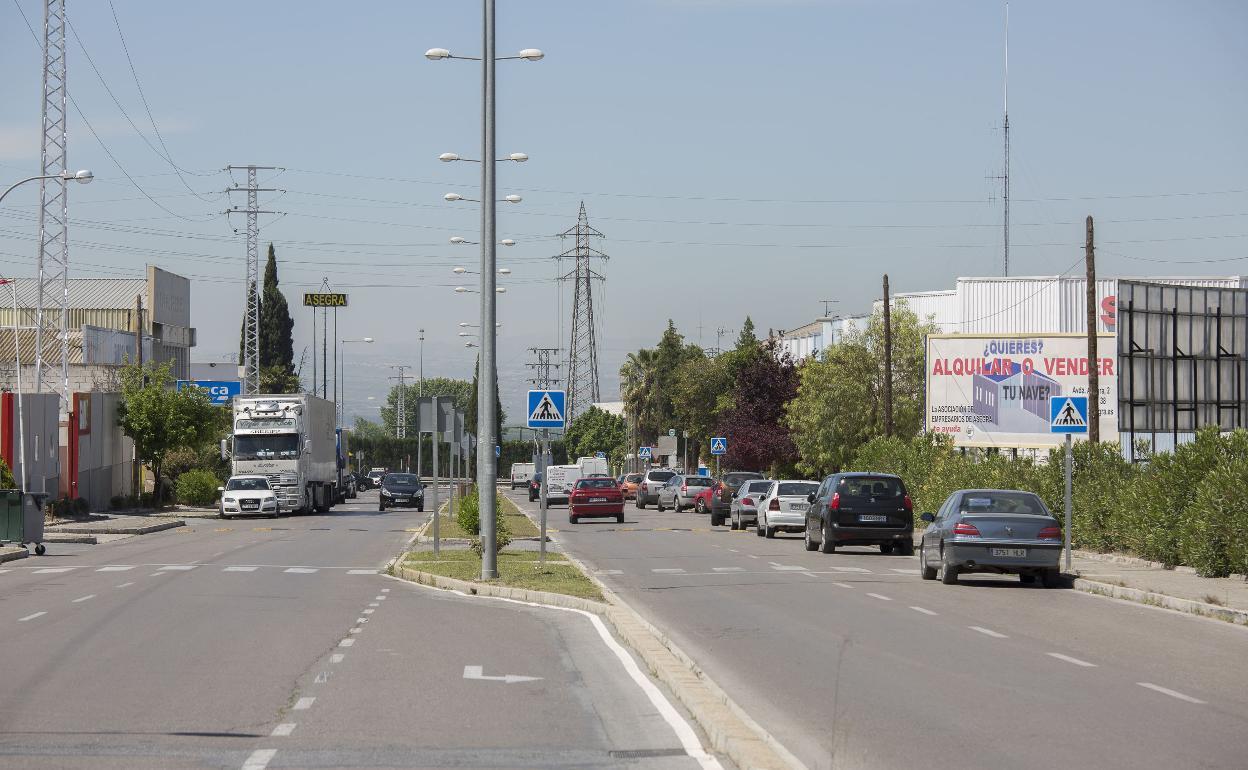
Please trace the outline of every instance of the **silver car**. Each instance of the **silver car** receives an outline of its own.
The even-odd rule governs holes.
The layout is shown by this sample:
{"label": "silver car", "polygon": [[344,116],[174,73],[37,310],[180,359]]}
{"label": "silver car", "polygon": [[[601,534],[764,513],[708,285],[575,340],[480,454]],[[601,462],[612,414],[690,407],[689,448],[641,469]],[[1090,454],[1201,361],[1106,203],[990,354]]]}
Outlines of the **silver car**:
{"label": "silver car", "polygon": [[715,481],[711,477],[695,475],[677,475],[670,479],[658,492],[656,504],[657,510],[664,511],[666,507],[670,507],[679,512],[687,508],[693,507],[697,494],[712,485]]}
{"label": "silver car", "polygon": [[820,488],[820,482],[811,480],[781,480],[772,483],[769,489],[758,502],[756,532],[761,537],[774,538],[777,531],[796,532],[804,532],[806,527],[806,516],[810,506],[809,498]]}
{"label": "silver car", "polygon": [[730,530],[744,530],[749,526],[757,523],[757,505],[762,496],[768,492],[773,480],[745,481],[734,496],[730,506]]}
{"label": "silver car", "polygon": [[1062,545],[1062,532],[1059,523],[1036,494],[1030,492],[1013,490],[960,490],[951,494],[937,514],[923,513],[920,518],[930,524],[923,533],[920,549],[922,579],[935,580],[938,574],[945,585],[956,584],[960,573],[1018,574],[1023,583],[1034,583],[1039,576],[1046,588],[1061,585],[1059,563]]}
{"label": "silver car", "polygon": [[635,504],[637,509],[644,509],[648,503],[657,503],[659,491],[666,485],[668,481],[677,475],[675,471],[666,469],[651,469],[645,473],[638,485],[635,497]]}

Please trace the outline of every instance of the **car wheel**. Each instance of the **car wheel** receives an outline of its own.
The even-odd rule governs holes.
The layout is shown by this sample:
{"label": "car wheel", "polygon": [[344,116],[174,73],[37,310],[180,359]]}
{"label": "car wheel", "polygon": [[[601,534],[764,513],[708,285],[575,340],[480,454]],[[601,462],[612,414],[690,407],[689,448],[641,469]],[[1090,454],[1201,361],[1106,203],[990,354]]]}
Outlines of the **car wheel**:
{"label": "car wheel", "polygon": [[959,571],[957,566],[951,565],[946,562],[942,553],[942,560],[940,572],[940,578],[943,585],[953,585],[957,584]]}
{"label": "car wheel", "polygon": [[1033,574],[1020,573],[1019,577],[1022,584],[1034,584],[1036,581],[1036,576]]}
{"label": "car wheel", "polygon": [[621,524],[624,523],[624,515],[621,513],[616,516],[616,522]]}
{"label": "car wheel", "polygon": [[936,568],[928,566],[926,555],[926,549],[921,546],[920,549],[921,573],[921,578],[924,580],[935,580],[937,576],[937,572]]}
{"label": "car wheel", "polygon": [[811,538],[809,526],[808,525],[804,527],[804,546],[806,551],[812,552],[817,550],[818,546]]}
{"label": "car wheel", "polygon": [[902,541],[896,543],[894,547],[894,551],[897,555],[909,557],[914,555],[914,546],[912,541],[910,542]]}
{"label": "car wheel", "polygon": [[696,502],[695,507],[695,511],[699,514],[704,514],[707,512],[706,509],[705,501],[703,498],[699,498]]}
{"label": "car wheel", "polygon": [[835,552],[836,545],[826,525],[821,524],[821,540],[819,546],[819,551],[824,554],[831,554]]}
{"label": "car wheel", "polygon": [[755,522],[756,534],[759,537],[764,537],[764,530],[763,521],[761,513],[759,517]]}
{"label": "car wheel", "polygon": [[879,546],[880,552],[885,555],[893,553],[894,548],[892,543],[881,543]]}
{"label": "car wheel", "polygon": [[577,517],[574,515],[570,514],[568,518],[569,523],[572,524],[576,524],[577,522]]}
{"label": "car wheel", "polygon": [[661,499],[662,498],[656,499],[656,510],[659,512],[664,512],[665,508]]}
{"label": "car wheel", "polygon": [[769,539],[774,539],[776,534],[776,528],[771,526],[766,526],[764,529],[765,533],[765,537]]}
{"label": "car wheel", "polygon": [[382,503],[379,503],[379,511],[383,513],[386,509],[384,502],[380,502]]}
{"label": "car wheel", "polygon": [[1042,574],[1042,583],[1045,588],[1059,588],[1062,584],[1062,577],[1059,568],[1048,568]]}
{"label": "car wheel", "polygon": [[734,515],[730,518],[729,525],[731,531],[736,531],[741,529],[740,523],[739,516]]}

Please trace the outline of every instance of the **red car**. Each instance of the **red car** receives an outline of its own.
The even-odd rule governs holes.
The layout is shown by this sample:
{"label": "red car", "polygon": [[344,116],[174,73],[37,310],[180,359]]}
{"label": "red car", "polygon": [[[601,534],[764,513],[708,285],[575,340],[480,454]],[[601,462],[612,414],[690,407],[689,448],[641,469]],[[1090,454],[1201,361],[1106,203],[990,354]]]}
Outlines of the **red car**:
{"label": "red car", "polygon": [[720,482],[716,480],[712,485],[701,489],[694,499],[694,508],[697,513],[709,513],[711,509],[713,496],[718,493]]}
{"label": "red car", "polygon": [[579,479],[572,491],[569,500],[569,523],[576,524],[580,518],[614,517],[619,524],[623,522],[624,496],[613,478],[593,476]]}

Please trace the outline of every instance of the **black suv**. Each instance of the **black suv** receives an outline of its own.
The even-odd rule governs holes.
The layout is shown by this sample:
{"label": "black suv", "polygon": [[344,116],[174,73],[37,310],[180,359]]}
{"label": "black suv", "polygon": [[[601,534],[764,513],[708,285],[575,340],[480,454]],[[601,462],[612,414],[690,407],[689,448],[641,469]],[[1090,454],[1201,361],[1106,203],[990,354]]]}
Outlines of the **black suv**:
{"label": "black suv", "polygon": [[735,471],[725,473],[720,481],[716,482],[710,495],[710,522],[712,526],[719,526],[725,523],[729,515],[732,501],[738,490],[747,481],[762,480],[766,477],[762,473],[752,472]]}
{"label": "black suv", "polygon": [[913,535],[914,525],[912,501],[901,478],[890,474],[856,472],[834,474],[825,478],[817,491],[808,498],[811,504],[805,518],[805,546],[808,551],[819,550],[824,553],[832,553],[838,545],[878,545],[883,554],[913,555]]}
{"label": "black suv", "polygon": [[410,473],[390,473],[385,475],[380,484],[381,489],[379,507],[380,511],[384,511],[389,507],[414,507],[419,511],[423,512],[424,506],[424,487],[417,475]]}

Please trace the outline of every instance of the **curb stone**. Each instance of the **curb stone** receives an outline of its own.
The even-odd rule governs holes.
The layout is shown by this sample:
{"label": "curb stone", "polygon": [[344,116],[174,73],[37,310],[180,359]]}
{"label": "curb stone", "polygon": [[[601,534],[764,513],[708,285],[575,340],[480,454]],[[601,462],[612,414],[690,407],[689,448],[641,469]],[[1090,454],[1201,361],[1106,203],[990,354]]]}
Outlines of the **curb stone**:
{"label": "curb stone", "polygon": [[[1193,567],[1182,565],[1168,566],[1163,563],[1118,553],[1104,553],[1080,550],[1072,550],[1074,556],[1097,561],[1133,566],[1140,566],[1167,570],[1182,574],[1197,575],[1197,570]],[[1248,575],[1233,573],[1227,576],[1232,579],[1248,580]]]}
{"label": "curb stone", "polygon": [[53,531],[51,532],[46,532],[42,542],[47,543],[91,544],[92,545],[98,544],[98,540],[95,534],[61,533]]}
{"label": "curb stone", "polygon": [[16,547],[18,548],[0,550],[0,563],[26,558],[30,556],[29,551],[23,547]]}
{"label": "curb stone", "polygon": [[1218,619],[1234,624],[1248,626],[1248,611],[1234,609],[1198,601],[1179,598],[1159,593],[1075,577],[1072,588],[1085,592],[1164,608],[1186,613]]}
{"label": "curb stone", "polygon": [[76,528],[71,530],[53,529],[52,532],[62,532],[68,534],[83,535],[121,534],[142,535],[185,526],[185,521],[178,519],[140,526],[119,527],[95,526]]}

